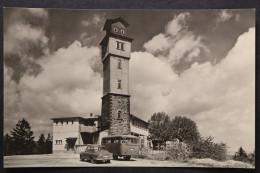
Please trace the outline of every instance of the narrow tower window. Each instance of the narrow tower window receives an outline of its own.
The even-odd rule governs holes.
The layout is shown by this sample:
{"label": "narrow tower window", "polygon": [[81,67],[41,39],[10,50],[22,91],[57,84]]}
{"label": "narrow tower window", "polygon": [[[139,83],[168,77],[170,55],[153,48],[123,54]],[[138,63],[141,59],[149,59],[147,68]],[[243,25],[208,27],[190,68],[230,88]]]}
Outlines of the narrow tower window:
{"label": "narrow tower window", "polygon": [[118,119],[119,119],[123,118],[121,116],[121,111],[118,111]]}
{"label": "narrow tower window", "polygon": [[118,89],[121,89],[121,80],[118,80]]}
{"label": "narrow tower window", "polygon": [[118,59],[118,69],[121,69],[121,59]]}
{"label": "narrow tower window", "polygon": [[117,49],[122,50],[124,50],[124,43],[120,42],[117,41]]}

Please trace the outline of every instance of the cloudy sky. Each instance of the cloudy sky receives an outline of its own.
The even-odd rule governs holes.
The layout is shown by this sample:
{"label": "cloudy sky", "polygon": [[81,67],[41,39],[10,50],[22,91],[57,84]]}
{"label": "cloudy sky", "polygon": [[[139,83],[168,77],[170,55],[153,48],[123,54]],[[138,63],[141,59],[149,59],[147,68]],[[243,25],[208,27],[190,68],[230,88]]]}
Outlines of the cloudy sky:
{"label": "cloudy sky", "polygon": [[131,113],[147,121],[153,113],[164,111],[172,118],[178,115],[187,116],[197,123],[200,133],[204,136],[213,136],[215,141],[227,143],[230,151],[235,151],[242,145],[249,153],[255,149],[255,18],[254,10],[121,10],[73,10],[5,8],[4,13],[4,133],[9,133],[16,123],[23,118],[29,120],[36,137],[43,133],[52,132],[52,122],[49,118],[72,116],[86,116],[92,112],[100,115],[101,111],[102,83],[102,67],[99,44],[105,34],[102,29],[106,19],[122,16],[130,25],[127,34],[134,39],[132,46],[132,53],[130,63],[130,79]]}

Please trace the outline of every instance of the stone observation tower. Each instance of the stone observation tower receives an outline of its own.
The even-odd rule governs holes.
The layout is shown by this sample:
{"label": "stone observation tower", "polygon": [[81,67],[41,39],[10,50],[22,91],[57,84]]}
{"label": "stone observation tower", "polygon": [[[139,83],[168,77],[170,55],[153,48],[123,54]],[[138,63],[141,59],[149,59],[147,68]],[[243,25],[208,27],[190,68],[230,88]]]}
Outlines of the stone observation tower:
{"label": "stone observation tower", "polygon": [[108,129],[108,135],[123,134],[130,134],[130,106],[129,83],[129,62],[131,54],[131,43],[134,39],[127,37],[127,30],[126,30],[129,25],[125,20],[120,17],[113,19],[107,19],[104,26],[103,30],[107,32],[100,44],[102,49],[101,55],[103,66],[103,86],[102,109],[101,111],[102,125],[103,130]]}

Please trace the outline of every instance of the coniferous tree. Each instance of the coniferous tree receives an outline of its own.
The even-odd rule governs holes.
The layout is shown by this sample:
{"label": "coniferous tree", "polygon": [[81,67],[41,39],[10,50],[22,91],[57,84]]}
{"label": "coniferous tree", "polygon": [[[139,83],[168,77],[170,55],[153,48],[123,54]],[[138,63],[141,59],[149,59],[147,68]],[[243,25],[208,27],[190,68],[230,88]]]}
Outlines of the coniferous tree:
{"label": "coniferous tree", "polygon": [[243,146],[241,146],[238,151],[239,152],[236,152],[233,158],[233,159],[238,161],[247,162],[248,158],[247,154],[243,148],[241,147]]}
{"label": "coniferous tree", "polygon": [[42,134],[39,136],[39,140],[37,142],[38,148],[38,152],[39,154],[43,154],[46,153],[46,142],[44,134]]}
{"label": "coniferous tree", "polygon": [[11,137],[15,145],[12,148],[14,153],[12,154],[32,154],[34,149],[35,145],[34,139],[33,132],[29,123],[29,122],[24,119],[23,119],[17,123],[15,128],[11,132]]}
{"label": "coniferous tree", "polygon": [[46,150],[46,154],[48,154],[52,153],[52,137],[49,132],[48,135],[45,142],[46,142],[45,145]]}
{"label": "coniferous tree", "polygon": [[4,147],[4,153],[3,151],[4,156],[11,155],[12,153],[12,140],[10,136],[8,135],[10,134],[6,134],[4,137],[3,143]]}

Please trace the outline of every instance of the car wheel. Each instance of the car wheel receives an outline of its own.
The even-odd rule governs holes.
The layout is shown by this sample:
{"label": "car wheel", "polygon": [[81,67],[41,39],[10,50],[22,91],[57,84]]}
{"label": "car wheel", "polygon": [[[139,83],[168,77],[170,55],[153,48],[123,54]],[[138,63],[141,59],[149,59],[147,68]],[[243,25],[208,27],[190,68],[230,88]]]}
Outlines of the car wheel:
{"label": "car wheel", "polygon": [[108,159],[107,163],[111,163],[110,159],[109,161]]}
{"label": "car wheel", "polygon": [[84,161],[84,159],[82,155],[80,155],[80,161]]}
{"label": "car wheel", "polygon": [[118,159],[118,156],[117,155],[113,155],[113,159],[116,160]]}
{"label": "car wheel", "polygon": [[124,156],[124,160],[130,160],[131,156]]}
{"label": "car wheel", "polygon": [[93,159],[95,158],[91,158],[91,163],[94,164],[97,162]]}

